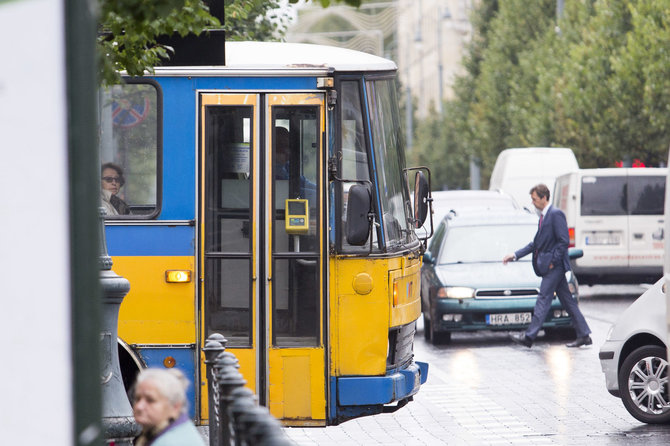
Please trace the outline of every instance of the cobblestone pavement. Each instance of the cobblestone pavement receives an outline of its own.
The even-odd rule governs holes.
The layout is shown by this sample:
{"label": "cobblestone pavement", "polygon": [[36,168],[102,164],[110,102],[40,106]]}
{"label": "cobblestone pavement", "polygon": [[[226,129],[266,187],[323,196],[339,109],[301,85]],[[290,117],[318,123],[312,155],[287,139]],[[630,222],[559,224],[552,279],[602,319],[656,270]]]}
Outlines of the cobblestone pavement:
{"label": "cobblestone pavement", "polygon": [[593,331],[594,346],[577,349],[565,348],[565,339],[539,338],[531,350],[512,344],[507,338],[507,332],[485,332],[473,334],[455,334],[450,345],[434,346],[424,341],[420,322],[415,343],[415,359],[430,362],[428,381],[410,404],[392,414],[382,414],[348,421],[340,425],[323,428],[284,428],[287,435],[298,445],[516,445],[657,445],[670,443],[670,426],[656,426],[639,423],[624,408],[621,402],[606,391],[598,357],[598,351],[611,324],[643,289],[637,287],[623,295],[605,293],[597,287],[583,287],[581,307]]}

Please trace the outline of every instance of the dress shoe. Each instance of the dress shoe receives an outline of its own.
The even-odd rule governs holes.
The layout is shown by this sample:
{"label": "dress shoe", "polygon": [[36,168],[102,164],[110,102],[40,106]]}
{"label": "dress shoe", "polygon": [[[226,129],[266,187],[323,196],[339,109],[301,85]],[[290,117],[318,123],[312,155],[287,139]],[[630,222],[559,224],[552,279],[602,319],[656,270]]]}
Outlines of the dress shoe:
{"label": "dress shoe", "polygon": [[533,340],[524,334],[520,334],[516,335],[514,334],[510,334],[509,336],[511,340],[517,344],[525,346],[529,348],[532,346]]}
{"label": "dress shoe", "polygon": [[568,347],[573,348],[584,346],[587,346],[592,344],[592,340],[590,336],[588,335],[586,336],[577,338],[576,340],[565,345]]}

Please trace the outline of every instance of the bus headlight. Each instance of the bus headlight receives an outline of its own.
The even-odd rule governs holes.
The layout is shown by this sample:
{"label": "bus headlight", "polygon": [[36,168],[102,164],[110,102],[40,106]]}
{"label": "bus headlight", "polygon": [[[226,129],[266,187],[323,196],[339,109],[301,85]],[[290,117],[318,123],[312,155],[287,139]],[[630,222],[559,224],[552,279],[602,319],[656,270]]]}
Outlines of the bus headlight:
{"label": "bus headlight", "polygon": [[441,298],[464,299],[473,298],[476,291],[472,288],[466,287],[442,287],[438,292],[436,297]]}

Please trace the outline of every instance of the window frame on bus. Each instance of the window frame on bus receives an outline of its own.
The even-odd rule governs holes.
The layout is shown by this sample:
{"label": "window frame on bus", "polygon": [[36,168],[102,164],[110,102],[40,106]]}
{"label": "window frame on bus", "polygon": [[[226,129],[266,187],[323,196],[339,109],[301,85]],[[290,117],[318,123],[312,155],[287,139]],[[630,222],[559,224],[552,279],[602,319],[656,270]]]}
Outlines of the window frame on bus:
{"label": "window frame on bus", "polygon": [[[376,94],[377,81],[390,81],[393,85],[396,95],[399,88],[397,74],[395,73],[370,73],[365,75],[363,79],[366,110],[365,122],[369,127],[366,134],[370,137],[370,143],[372,143],[375,137],[371,126],[373,119],[369,94]],[[405,221],[406,229],[401,229],[401,233],[404,231],[408,233],[408,237],[415,237],[412,241],[406,240],[394,239],[395,243],[391,243],[386,232],[382,243],[381,237],[378,238],[381,251],[388,253],[397,253],[416,248],[420,245],[420,241],[416,236],[412,227],[408,225],[409,221]],[[398,114],[398,128],[400,132],[398,140],[399,145],[395,146],[397,153],[405,158],[404,136],[402,122]],[[375,211],[377,216],[377,221],[384,226],[390,223],[383,218],[384,206],[379,200],[386,201],[380,196],[375,201],[377,206]],[[407,179],[406,174],[402,174],[400,186],[407,196],[403,198],[403,211],[407,211],[404,207],[410,196],[410,190]],[[369,152],[373,152],[372,157],[373,161],[377,159],[377,153],[381,158],[382,153],[369,145]],[[380,171],[374,169],[370,166],[375,182],[378,185]],[[410,212],[410,215],[404,215],[405,219],[413,218]],[[368,84],[374,85],[375,89],[370,89]],[[374,162],[375,169],[378,163]],[[390,102],[397,103],[395,100]],[[398,106],[398,112],[401,112]],[[402,147],[402,151],[398,150]]]}
{"label": "window frame on bus", "polygon": [[[368,113],[364,85],[367,77],[360,73],[341,74],[336,77],[335,85],[340,97],[337,103],[335,122],[338,130],[334,145],[334,152],[337,162],[337,167],[341,181],[336,181],[335,196],[335,221],[338,222],[336,234],[337,253],[349,255],[368,255],[370,251],[370,240],[363,246],[355,246],[346,244],[344,235],[345,233],[344,220],[346,205],[342,186],[352,178],[342,178],[343,166],[342,140],[343,136],[342,108],[343,104],[343,83],[348,82],[354,83],[358,86],[359,111],[360,109],[363,129],[363,141],[367,161],[368,179],[374,185],[374,173],[370,161],[372,156],[369,138]],[[373,232],[373,241],[372,252],[378,254],[384,251],[380,241],[380,229],[376,226]],[[379,210],[376,194],[372,193],[372,209],[375,215],[375,221],[380,223]]]}
{"label": "window frame on bus", "polygon": [[[105,215],[106,221],[147,220],[155,220],[161,214],[163,197],[163,103],[163,92],[159,83],[155,79],[132,77],[122,77],[122,85],[150,85],[156,91],[156,135],[155,174],[156,178],[155,191],[155,206],[152,212],[143,214]],[[100,159],[101,166],[107,161]],[[101,147],[99,144],[98,149],[100,155],[101,153]],[[101,105],[98,110],[100,120],[100,115]],[[103,125],[100,121],[98,125]]]}

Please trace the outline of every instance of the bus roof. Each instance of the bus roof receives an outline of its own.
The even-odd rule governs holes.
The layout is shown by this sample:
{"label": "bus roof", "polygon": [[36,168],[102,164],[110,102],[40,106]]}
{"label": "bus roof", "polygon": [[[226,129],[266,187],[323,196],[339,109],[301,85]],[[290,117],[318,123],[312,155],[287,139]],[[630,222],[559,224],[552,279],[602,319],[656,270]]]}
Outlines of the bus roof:
{"label": "bus roof", "polygon": [[225,49],[226,66],[176,67],[156,67],[155,75],[177,75],[186,73],[196,76],[200,75],[231,74],[237,72],[260,75],[288,74],[299,75],[327,75],[335,71],[394,71],[398,68],[393,61],[366,53],[338,47],[298,43],[266,42],[225,42]]}

